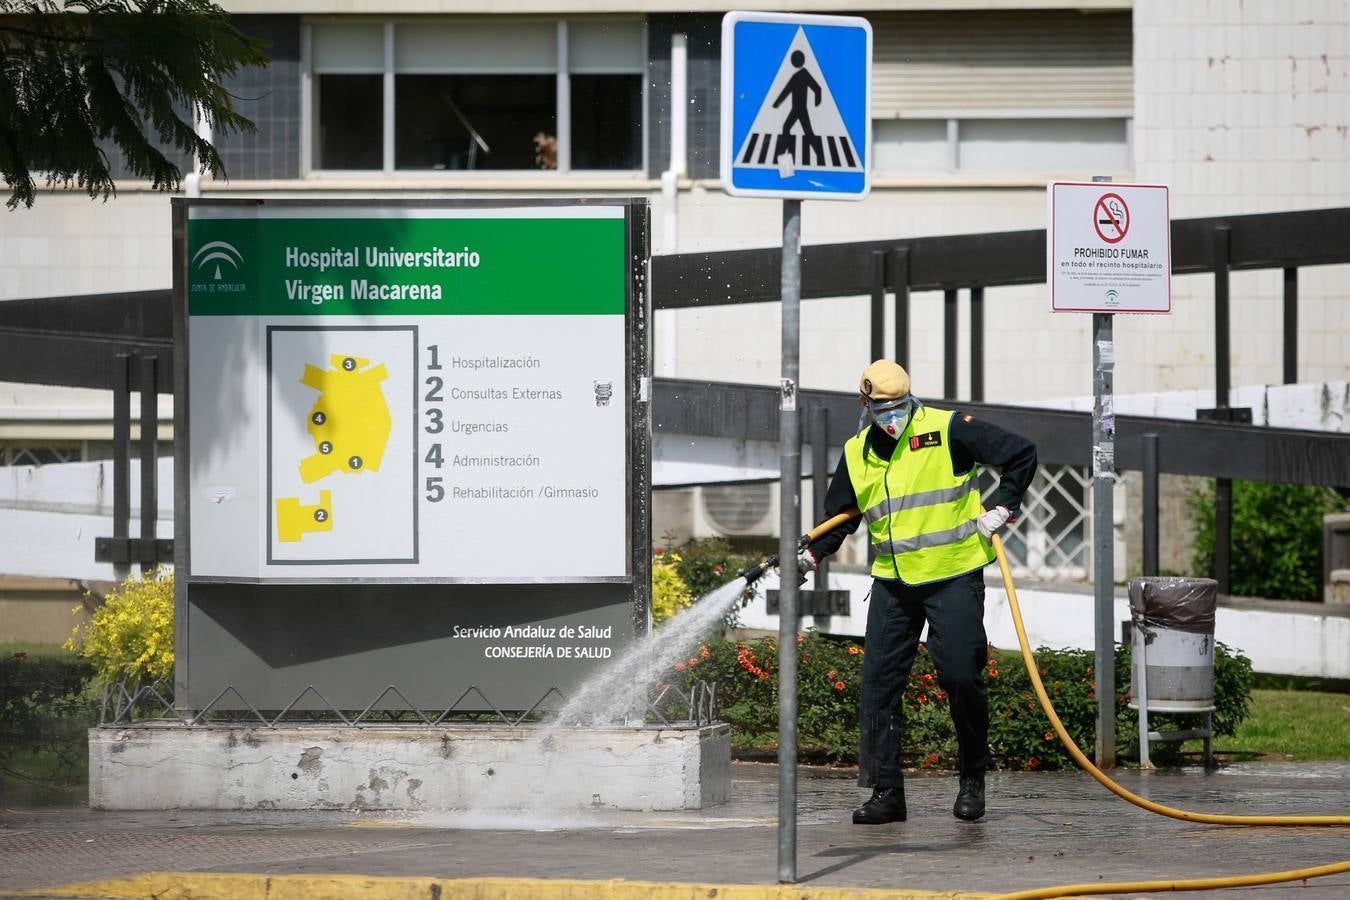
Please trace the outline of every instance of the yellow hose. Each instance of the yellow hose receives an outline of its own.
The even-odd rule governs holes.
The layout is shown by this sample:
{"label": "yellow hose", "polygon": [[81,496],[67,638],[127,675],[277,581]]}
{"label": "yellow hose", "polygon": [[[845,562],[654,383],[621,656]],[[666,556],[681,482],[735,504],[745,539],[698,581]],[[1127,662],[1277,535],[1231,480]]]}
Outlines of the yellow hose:
{"label": "yellow hose", "polygon": [[1184,880],[1173,880],[1065,885],[1035,889],[993,896],[997,900],[1043,900],[1049,898],[1094,894],[1205,890],[1255,886],[1337,874],[1350,871],[1350,861],[1303,869],[1239,876]]}
{"label": "yellow hose", "polygon": [[[1062,724],[1046,692],[1026,636],[1014,585],[1001,538],[996,532],[992,538],[1025,665],[1040,703],[1058,737],[1078,765],[1109,790],[1129,802],[1151,812],[1191,822],[1228,825],[1301,826],[1350,826],[1350,816],[1290,816],[1205,814],[1181,810],[1155,803],[1126,790],[1103,774],[1078,747]],[[1064,885],[998,895],[999,900],[1035,900],[1073,895],[1222,889],[1300,880],[1350,872],[1350,860],[1341,862],[1295,870],[1239,876],[1186,880]]]}
{"label": "yellow hose", "polygon": [[1181,820],[1211,824],[1285,826],[1350,826],[1350,816],[1305,816],[1227,815],[1190,812],[1158,804],[1134,794],[1112,781],[1096,767],[1078,747],[1062,724],[1047,695],[1025,633],[1015,588],[1000,535],[993,535],[993,544],[1003,579],[1025,665],[1040,703],[1060,740],[1078,765],[1109,790],[1131,803],[1149,811]]}

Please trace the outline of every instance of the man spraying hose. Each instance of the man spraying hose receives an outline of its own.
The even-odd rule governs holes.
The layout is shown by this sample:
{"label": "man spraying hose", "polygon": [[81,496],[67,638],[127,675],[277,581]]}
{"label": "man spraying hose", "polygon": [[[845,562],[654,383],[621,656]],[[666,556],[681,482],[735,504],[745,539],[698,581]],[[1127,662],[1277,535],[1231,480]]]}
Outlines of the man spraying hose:
{"label": "man spraying hose", "polygon": [[[900,755],[903,724],[902,700],[924,623],[929,625],[928,647],[949,702],[960,750],[960,789],[952,812],[958,818],[975,821],[985,813],[984,774],[991,762],[988,746],[988,705],[984,671],[987,660],[983,568],[995,558],[990,535],[1015,518],[1036,469],[1036,447],[1022,437],[958,412],[925,406],[911,395],[909,374],[895,362],[879,359],[864,370],[859,383],[867,424],[847,442],[824,501],[827,516],[858,508],[868,523],[869,541],[876,554],[867,626],[860,714],[859,785],[873,788],[872,797],[851,814],[854,824],[883,824],[907,819]],[[856,516],[804,546],[797,565],[802,574],[814,570],[859,524]],[[999,467],[1002,478],[983,512],[975,471],[976,463]]]}

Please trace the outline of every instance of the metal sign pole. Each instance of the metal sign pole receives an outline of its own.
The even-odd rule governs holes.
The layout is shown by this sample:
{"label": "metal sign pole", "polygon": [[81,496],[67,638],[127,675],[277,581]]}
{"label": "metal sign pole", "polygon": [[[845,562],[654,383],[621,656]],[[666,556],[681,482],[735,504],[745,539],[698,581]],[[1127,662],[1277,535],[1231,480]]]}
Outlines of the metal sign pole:
{"label": "metal sign pole", "polygon": [[1093,313],[1094,402],[1092,422],[1093,434],[1093,539],[1095,614],[1095,690],[1098,701],[1095,752],[1096,764],[1104,769],[1115,766],[1115,728],[1113,500],[1114,474],[1114,453],[1113,372],[1114,368],[1113,315],[1109,313]]}
{"label": "metal sign pole", "polygon": [[797,387],[799,372],[799,341],[801,200],[784,199],[781,292],[782,373],[780,399],[780,506],[779,683],[779,736],[778,879],[780,883],[796,883],[796,829],[797,681],[798,651],[796,638],[798,624],[797,541],[800,528],[800,421],[797,409]]}

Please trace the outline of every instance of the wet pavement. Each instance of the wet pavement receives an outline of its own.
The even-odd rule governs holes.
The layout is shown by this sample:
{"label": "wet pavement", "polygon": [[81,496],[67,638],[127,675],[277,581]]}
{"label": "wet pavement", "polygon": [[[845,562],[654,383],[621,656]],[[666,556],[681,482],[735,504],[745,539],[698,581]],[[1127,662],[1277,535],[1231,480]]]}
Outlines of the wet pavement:
{"label": "wet pavement", "polygon": [[[449,811],[408,814],[345,812],[103,812],[71,807],[0,811],[0,885],[5,890],[31,889],[158,871],[356,874],[377,876],[502,877],[771,885],[777,881],[777,768],[767,764],[735,763],[731,802],[702,811],[641,813],[598,811],[557,814],[524,812]],[[849,771],[806,767],[799,768],[797,880],[803,885],[1001,892],[1064,884],[1235,876],[1350,861],[1350,827],[1212,827],[1165,818],[1127,804],[1081,773],[990,773],[988,814],[976,824],[957,821],[950,812],[957,784],[954,775],[913,775],[907,785],[909,822],[884,826],[852,826],[847,812],[865,796]],[[1306,763],[1235,762],[1212,772],[1189,768],[1151,772],[1123,769],[1113,773],[1122,786],[1158,803],[1192,811],[1233,814],[1350,815],[1350,762]],[[1313,900],[1350,897],[1350,873],[1307,881],[1196,895]]]}

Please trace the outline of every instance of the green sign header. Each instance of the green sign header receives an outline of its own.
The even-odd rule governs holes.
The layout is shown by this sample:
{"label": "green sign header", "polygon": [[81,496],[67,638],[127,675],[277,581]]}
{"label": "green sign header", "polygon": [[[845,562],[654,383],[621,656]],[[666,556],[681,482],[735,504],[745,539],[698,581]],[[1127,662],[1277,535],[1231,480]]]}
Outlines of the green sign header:
{"label": "green sign header", "polygon": [[354,218],[259,217],[246,213],[237,218],[193,218],[188,222],[189,315],[200,316],[541,315],[622,315],[625,310],[625,226],[623,216],[438,218],[421,216]]}

